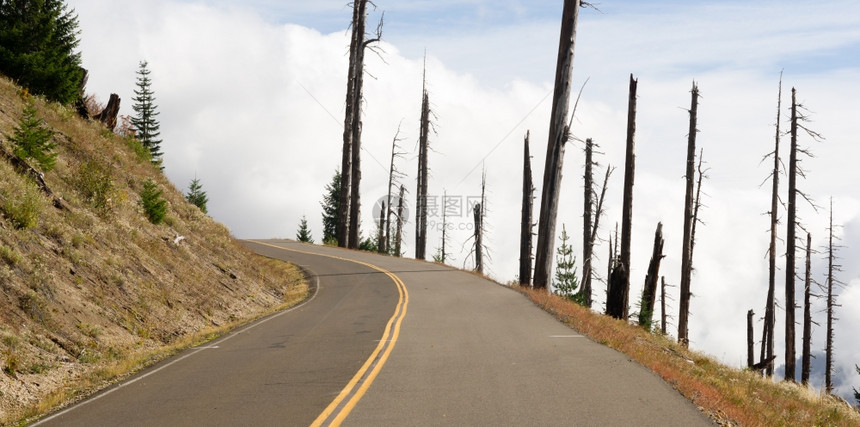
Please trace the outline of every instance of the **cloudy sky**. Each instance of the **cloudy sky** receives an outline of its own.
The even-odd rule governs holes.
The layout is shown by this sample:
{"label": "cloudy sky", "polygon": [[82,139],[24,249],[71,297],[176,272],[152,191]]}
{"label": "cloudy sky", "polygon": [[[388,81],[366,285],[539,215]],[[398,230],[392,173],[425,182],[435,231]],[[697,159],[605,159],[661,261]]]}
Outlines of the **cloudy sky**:
{"label": "cloudy sky", "polygon": [[[679,283],[686,141],[691,83],[700,85],[699,139],[709,171],[696,251],[690,331],[692,346],[737,367],[745,362],[746,310],[754,309],[760,318],[766,298],[769,184],[763,185],[772,164],[760,160],[772,150],[779,74],[784,78],[782,129],[786,129],[791,87],[808,110],[809,126],[826,137],[819,143],[804,135],[799,142],[816,156],[802,160],[808,177],[799,184],[822,207],[832,198],[843,272],[836,336],[836,368],[846,380],[836,391],[846,396],[860,381],[852,367],[860,361],[860,268],[860,168],[855,167],[860,151],[854,127],[860,111],[860,4],[855,1],[622,1],[595,2],[598,9],[582,9],[574,65],[575,88],[587,80],[572,131],[577,138],[594,138],[601,148],[599,175],[607,164],[622,167],[629,74],[639,79],[631,296],[640,294],[657,222],[663,222],[666,246],[662,273],[670,284]],[[117,92],[123,100],[122,114],[130,114],[137,62],[148,60],[160,114],[166,175],[182,190],[197,175],[209,195],[209,212],[241,238],[294,237],[301,216],[306,215],[315,237],[321,238],[320,202],[324,187],[339,166],[351,10],[344,0],[198,0],[68,0],[80,18],[84,66],[90,70],[88,90],[103,100]],[[399,126],[405,156],[396,166],[408,175],[402,180],[414,200],[423,56],[426,51],[427,77],[436,132],[432,137],[430,196],[448,195],[464,204],[479,194],[482,169],[487,175],[489,271],[500,282],[512,281],[516,276],[523,137],[530,130],[536,183],[542,176],[562,2],[541,0],[466,1],[378,0],[368,20],[374,24],[384,15],[383,42],[366,63],[362,197],[364,232],[372,231],[372,204],[385,194],[391,142]],[[582,143],[574,141],[567,145],[559,224],[565,223],[578,249],[582,209]],[[453,265],[470,268],[471,215],[464,209],[450,214]],[[819,252],[827,241],[827,211],[802,204],[799,213]],[[622,174],[619,169],[610,182],[601,237],[606,238],[620,217]],[[813,277],[823,284],[826,261],[820,252],[813,259]],[[777,313],[777,363],[782,362],[783,311]],[[414,223],[408,223],[405,241],[407,255],[413,255]],[[814,327],[813,348],[824,349],[824,328]],[[428,254],[440,245],[437,230],[429,231]],[[777,297],[784,306],[784,269],[779,272]],[[607,245],[600,244],[597,265],[605,265]],[[597,309],[602,308],[605,288],[596,286]],[[815,315],[823,326],[822,301],[815,300]],[[780,264],[784,264],[785,244],[779,243]],[[431,216],[431,227],[442,220]]]}

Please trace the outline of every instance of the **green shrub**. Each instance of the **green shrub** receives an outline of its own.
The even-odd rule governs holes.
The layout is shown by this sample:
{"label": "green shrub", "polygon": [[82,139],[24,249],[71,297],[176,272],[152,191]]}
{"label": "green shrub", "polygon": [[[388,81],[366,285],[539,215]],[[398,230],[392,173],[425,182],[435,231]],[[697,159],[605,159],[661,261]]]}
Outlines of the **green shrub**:
{"label": "green shrub", "polygon": [[15,266],[21,262],[21,258],[19,254],[13,249],[9,247],[5,246],[0,246],[0,258],[4,261],[10,266]]}
{"label": "green shrub", "polygon": [[141,202],[145,213],[150,222],[157,225],[163,222],[167,209],[167,203],[162,197],[162,192],[154,181],[148,178],[143,185],[143,190],[141,194]]}
{"label": "green shrub", "polygon": [[38,224],[38,220],[44,205],[44,202],[38,189],[33,185],[29,183],[23,186],[23,191],[12,194],[0,193],[2,200],[0,203],[0,209],[6,218],[11,222],[13,226],[19,229],[28,229],[34,227]]}
{"label": "green shrub", "polygon": [[92,160],[88,160],[81,165],[78,172],[77,185],[79,191],[90,205],[94,208],[103,213],[111,210],[112,195],[114,188],[113,175],[111,170]]}

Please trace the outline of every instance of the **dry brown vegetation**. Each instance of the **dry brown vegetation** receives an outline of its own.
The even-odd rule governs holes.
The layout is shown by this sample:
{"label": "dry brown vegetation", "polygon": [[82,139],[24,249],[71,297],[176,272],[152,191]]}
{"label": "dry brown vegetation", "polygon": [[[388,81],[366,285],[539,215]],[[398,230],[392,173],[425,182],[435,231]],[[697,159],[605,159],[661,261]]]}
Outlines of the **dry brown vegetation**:
{"label": "dry brown vegetation", "polygon": [[595,341],[620,351],[657,374],[675,388],[715,421],[723,425],[762,426],[808,425],[833,426],[860,426],[860,413],[840,399],[815,392],[794,383],[774,382],[748,370],[730,368],[706,356],[684,348],[666,336],[652,334],[640,327],[593,312],[589,309],[546,291],[515,287],[535,303],[571,327]]}
{"label": "dry brown vegetation", "polygon": [[[90,393],[116,379],[188,346],[209,339],[235,324],[301,301],[308,291],[301,273],[289,264],[257,257],[231,237],[228,230],[185,201],[184,197],[149,160],[147,152],[136,140],[118,136],[98,123],[79,120],[73,109],[35,98],[0,76],[0,146],[11,151],[9,139],[27,101],[33,100],[43,121],[56,132],[54,139],[59,154],[55,169],[45,174],[46,184],[67,202],[70,210],[60,210],[30,181],[0,157],[0,364],[0,425],[14,423]],[[163,225],[153,225],[147,219],[140,204],[140,193],[145,179],[155,180],[169,206]],[[176,236],[185,236],[176,244]]]}

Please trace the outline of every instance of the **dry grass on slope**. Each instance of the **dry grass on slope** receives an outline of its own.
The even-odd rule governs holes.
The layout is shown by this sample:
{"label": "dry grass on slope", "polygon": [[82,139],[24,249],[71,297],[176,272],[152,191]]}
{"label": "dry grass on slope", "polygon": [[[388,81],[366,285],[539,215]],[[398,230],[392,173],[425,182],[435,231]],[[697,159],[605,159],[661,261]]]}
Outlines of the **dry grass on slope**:
{"label": "dry grass on slope", "polygon": [[832,426],[860,426],[860,413],[840,399],[813,392],[799,385],[782,382],[775,383],[747,370],[729,368],[701,354],[685,349],[667,337],[652,334],[637,326],[599,314],[563,298],[542,290],[515,288],[529,297],[533,302],[571,327],[595,341],[620,351],[657,374],[717,422],[724,425],[761,426],[811,425]]}
{"label": "dry grass on slope", "polygon": [[[54,130],[58,156],[55,170],[45,173],[45,182],[71,206],[69,210],[57,210],[38,188],[0,156],[0,369],[0,424],[12,423],[84,395],[118,377],[225,330],[229,326],[296,303],[307,296],[307,284],[294,266],[256,256],[231,237],[228,230],[185,201],[184,197],[149,160],[146,151],[133,139],[119,137],[97,123],[81,121],[71,109],[33,97],[0,76],[0,146],[11,151],[9,139],[27,101],[35,103],[40,118]],[[145,218],[139,195],[147,178],[157,182],[169,207],[163,225],[153,225]],[[19,218],[35,219],[24,227]],[[177,235],[186,238],[175,244]]]}

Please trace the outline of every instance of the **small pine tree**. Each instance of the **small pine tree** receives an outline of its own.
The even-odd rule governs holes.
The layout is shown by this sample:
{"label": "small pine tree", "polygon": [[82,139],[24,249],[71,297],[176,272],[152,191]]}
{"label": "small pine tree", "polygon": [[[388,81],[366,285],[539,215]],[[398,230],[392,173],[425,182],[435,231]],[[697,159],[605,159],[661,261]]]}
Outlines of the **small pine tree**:
{"label": "small pine tree", "polygon": [[141,204],[147,217],[151,223],[157,225],[163,222],[167,209],[167,202],[162,197],[162,192],[154,181],[148,178],[143,184],[143,190],[140,195],[141,197]]}
{"label": "small pine tree", "polygon": [[[860,390],[859,390],[855,388],[853,389],[854,393],[854,396],[859,406],[860,404]],[[857,371],[858,375],[860,375],[860,366],[856,365],[855,364],[855,368]]]}
{"label": "small pine tree", "polygon": [[307,220],[304,214],[300,222],[299,229],[296,236],[297,240],[301,242],[310,243],[314,243],[311,233],[308,227]]}
{"label": "small pine tree", "polygon": [[16,81],[34,93],[44,95],[47,99],[65,104],[70,104],[81,101],[83,84],[86,72],[81,66],[81,53],[76,51],[79,44],[79,33],[77,15],[70,11],[63,0],[0,0],[0,72]]}
{"label": "small pine tree", "polygon": [[330,183],[325,186],[325,192],[323,196],[323,201],[320,203],[322,207],[323,237],[324,244],[328,244],[337,245],[336,231],[338,219],[340,200],[339,196],[341,176],[340,172],[336,171]]}
{"label": "small pine tree", "polygon": [[579,284],[576,272],[575,258],[573,255],[573,247],[568,243],[570,238],[566,231],[565,225],[563,223],[562,233],[560,238],[561,244],[557,250],[555,278],[553,282],[555,293],[568,299],[572,300],[576,300],[576,292]]}
{"label": "small pine tree", "polygon": [[154,93],[151,88],[152,81],[149,77],[150,72],[147,61],[141,61],[139,64],[138,77],[136,82],[138,89],[134,90],[135,96],[131,99],[134,101],[133,108],[135,115],[131,118],[131,122],[136,138],[150,151],[152,158],[152,162],[160,166],[162,161],[162,153],[160,149],[161,139],[158,139],[160,125],[156,118],[158,114]]}
{"label": "small pine tree", "polygon": [[191,182],[189,186],[189,191],[186,196],[186,200],[190,203],[196,206],[205,214],[207,214],[207,206],[208,198],[205,191],[203,191],[199,179],[195,177]]}
{"label": "small pine tree", "polygon": [[57,154],[53,152],[55,145],[52,141],[54,134],[52,130],[44,126],[42,120],[36,116],[37,111],[33,103],[29,101],[24,110],[22,116],[15,128],[14,133],[11,139],[14,145],[14,153],[19,157],[23,159],[34,159],[44,171],[50,171],[55,165]]}

